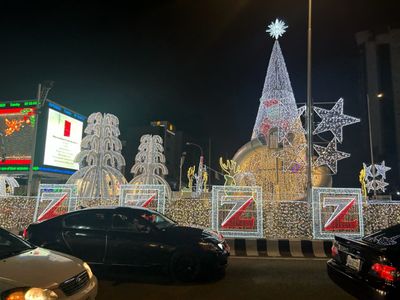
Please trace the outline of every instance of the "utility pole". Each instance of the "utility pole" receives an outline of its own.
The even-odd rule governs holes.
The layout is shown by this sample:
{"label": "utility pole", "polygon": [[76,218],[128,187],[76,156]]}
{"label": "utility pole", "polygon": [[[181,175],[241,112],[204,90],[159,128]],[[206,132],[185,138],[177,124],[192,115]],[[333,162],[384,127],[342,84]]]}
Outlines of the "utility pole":
{"label": "utility pole", "polygon": [[373,177],[373,199],[376,199],[377,197],[375,182],[375,178],[376,172],[374,161],[373,147],[372,134],[372,128],[370,110],[370,100],[368,92],[366,96],[367,100],[367,110],[368,114],[369,134],[370,147],[371,165],[371,170]]}
{"label": "utility pole", "polygon": [[35,158],[36,146],[37,134],[40,112],[41,114],[41,109],[44,105],[47,99],[48,94],[51,89],[53,86],[54,82],[52,81],[46,81],[43,85],[41,84],[38,85],[37,97],[36,114],[36,120],[34,128],[33,137],[33,143],[31,155],[31,160],[29,170],[27,190],[27,197],[31,196],[32,183],[33,177],[33,170]]}
{"label": "utility pole", "polygon": [[307,171],[307,190],[308,200],[311,201],[312,187],[312,169],[313,147],[312,139],[313,111],[312,95],[311,74],[311,56],[312,24],[312,0],[308,0],[308,32],[307,55],[307,107],[306,105],[307,111],[306,115],[307,119],[307,162],[308,166]]}
{"label": "utility pole", "polygon": [[[208,148],[209,148],[208,151],[208,168],[211,168],[211,160],[212,162],[211,157],[211,137],[209,137]],[[209,180],[209,186],[213,185],[212,184],[212,178],[211,173],[210,171]]]}
{"label": "utility pole", "polygon": [[180,161],[180,165],[179,182],[179,191],[183,190],[182,189],[182,171],[186,155],[186,152],[184,152],[181,154]]}

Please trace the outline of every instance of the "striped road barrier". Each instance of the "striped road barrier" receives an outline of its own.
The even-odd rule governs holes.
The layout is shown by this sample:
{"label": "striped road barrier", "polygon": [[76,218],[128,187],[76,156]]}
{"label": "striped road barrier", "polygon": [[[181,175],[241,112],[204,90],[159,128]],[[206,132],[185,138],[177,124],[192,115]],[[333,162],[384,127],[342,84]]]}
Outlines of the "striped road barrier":
{"label": "striped road barrier", "polygon": [[304,258],[326,258],[331,257],[331,253],[332,241],[328,240],[296,240],[280,239],[276,240],[266,239],[240,239],[226,239],[231,249],[231,255],[236,256],[255,257],[259,256],[266,257],[289,257],[297,258],[295,257]]}

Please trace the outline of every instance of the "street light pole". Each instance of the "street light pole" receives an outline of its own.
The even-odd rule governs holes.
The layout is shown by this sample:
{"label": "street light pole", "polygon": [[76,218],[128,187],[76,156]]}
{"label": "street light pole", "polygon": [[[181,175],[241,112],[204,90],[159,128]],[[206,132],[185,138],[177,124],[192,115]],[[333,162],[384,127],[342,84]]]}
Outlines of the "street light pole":
{"label": "street light pole", "polygon": [[307,173],[307,189],[309,200],[311,200],[312,182],[312,160],[313,154],[312,133],[312,129],[313,121],[312,117],[313,113],[312,114],[313,109],[311,83],[311,58],[312,22],[312,0],[308,0],[308,32],[307,55],[307,107],[306,105],[307,111],[306,115],[307,125],[307,166],[308,164]]}
{"label": "street light pole", "polygon": [[183,152],[180,159],[180,165],[179,182],[179,191],[183,190],[182,189],[182,171],[183,165],[185,160],[186,152]]}
{"label": "street light pole", "polygon": [[53,81],[48,81],[42,86],[40,83],[38,86],[37,97],[36,114],[36,118],[33,135],[33,141],[31,156],[31,160],[29,169],[27,189],[27,196],[29,197],[31,196],[31,192],[33,177],[33,170],[35,158],[36,146],[37,134],[38,126],[41,110],[41,109],[44,105],[47,99],[48,94],[53,85]]}
{"label": "street light pole", "polygon": [[[367,100],[367,106],[369,130],[369,137],[371,164],[371,169],[373,177],[373,180],[375,180],[375,171],[376,173],[374,162],[373,148],[372,133],[371,119],[370,112],[370,100],[368,92],[366,96]],[[373,189],[373,198],[376,199],[377,197],[375,184],[372,185]]]}

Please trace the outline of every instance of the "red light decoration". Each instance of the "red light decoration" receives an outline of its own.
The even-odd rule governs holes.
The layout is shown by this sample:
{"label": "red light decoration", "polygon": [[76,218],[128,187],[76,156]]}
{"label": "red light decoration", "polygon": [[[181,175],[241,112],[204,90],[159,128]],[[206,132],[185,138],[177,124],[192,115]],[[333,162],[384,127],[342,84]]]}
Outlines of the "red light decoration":
{"label": "red light decoration", "polygon": [[148,199],[148,200],[143,203],[142,207],[146,207],[146,209],[153,200],[154,200],[156,195],[155,194]]}
{"label": "red light decoration", "polygon": [[5,123],[7,127],[4,132],[5,134],[5,136],[9,136],[16,132],[20,131],[23,126],[24,120],[15,120],[17,119],[8,120],[6,117],[5,122]]}
{"label": "red light decoration", "polygon": [[20,119],[13,119],[9,120],[8,118],[5,118],[5,121],[6,129],[4,130],[5,136],[9,136],[15,133],[15,132],[19,132],[24,126],[26,124],[32,127],[35,125],[36,119],[34,109],[30,108],[25,108],[21,109],[3,109],[0,114],[22,114],[24,118]]}
{"label": "red light decoration", "polygon": [[50,219],[67,212],[67,209],[61,206],[66,199],[68,199],[68,193],[65,193],[61,198],[46,210],[38,217],[37,221],[42,221]]}
{"label": "red light decoration", "polygon": [[335,211],[333,215],[324,226],[324,230],[330,231],[343,230],[351,230],[349,231],[355,230],[358,226],[358,221],[357,219],[350,221],[346,221],[345,218],[350,210],[355,204],[356,202],[354,198],[352,201],[351,201],[341,209],[340,205]]}
{"label": "red light decoration", "polygon": [[255,221],[254,215],[250,218],[242,218],[242,215],[246,212],[246,208],[253,202],[255,198],[251,197],[244,203],[232,214],[226,219],[222,222],[221,227],[225,229],[234,229],[241,228],[250,229],[254,229]]}

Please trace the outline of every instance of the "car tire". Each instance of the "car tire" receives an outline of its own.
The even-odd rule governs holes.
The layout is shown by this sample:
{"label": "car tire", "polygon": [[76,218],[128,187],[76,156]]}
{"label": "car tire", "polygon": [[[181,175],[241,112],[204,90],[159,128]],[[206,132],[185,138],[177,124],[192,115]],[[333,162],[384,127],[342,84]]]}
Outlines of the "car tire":
{"label": "car tire", "polygon": [[196,280],[200,272],[200,262],[198,257],[192,253],[185,251],[180,251],[173,254],[170,261],[170,271],[173,278],[178,281],[183,282],[190,282]]}

